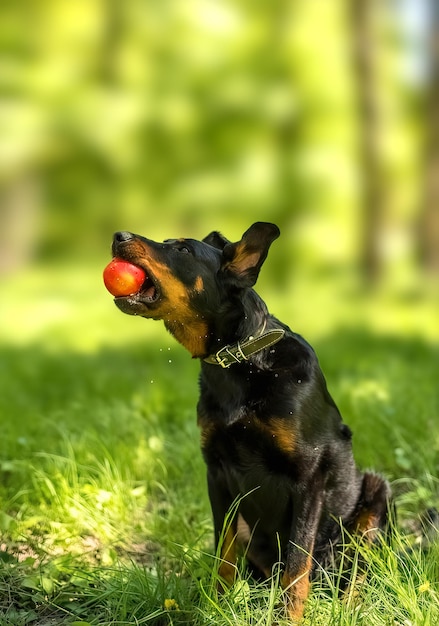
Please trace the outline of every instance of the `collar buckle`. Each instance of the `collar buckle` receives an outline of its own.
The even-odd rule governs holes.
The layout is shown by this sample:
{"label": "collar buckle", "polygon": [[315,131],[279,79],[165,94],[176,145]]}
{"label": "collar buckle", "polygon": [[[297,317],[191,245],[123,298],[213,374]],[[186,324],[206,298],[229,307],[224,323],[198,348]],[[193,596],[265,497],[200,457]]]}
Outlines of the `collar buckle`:
{"label": "collar buckle", "polygon": [[228,368],[234,363],[239,363],[245,360],[248,360],[248,358],[244,353],[239,342],[237,344],[234,348],[234,352],[231,345],[227,345],[220,349],[213,357],[214,361],[224,369]]}

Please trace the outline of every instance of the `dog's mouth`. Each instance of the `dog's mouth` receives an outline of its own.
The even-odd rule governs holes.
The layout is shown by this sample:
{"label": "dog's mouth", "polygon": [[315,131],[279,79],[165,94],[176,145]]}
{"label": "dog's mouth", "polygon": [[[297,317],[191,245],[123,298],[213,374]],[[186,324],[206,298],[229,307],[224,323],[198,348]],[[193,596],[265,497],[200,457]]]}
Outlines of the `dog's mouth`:
{"label": "dog's mouth", "polygon": [[154,269],[154,264],[149,251],[144,249],[145,245],[140,237],[124,231],[115,234],[113,238],[112,249],[112,254],[115,259],[120,259],[134,266],[142,271],[144,275],[139,278],[144,280],[140,285],[134,281],[134,287],[132,292],[128,291],[119,291],[119,295],[115,295],[114,302],[121,311],[133,315],[138,315],[147,317],[151,317],[163,298],[163,294],[160,281],[156,276]]}
{"label": "dog's mouth", "polygon": [[138,263],[136,265],[142,269],[145,273],[145,279],[137,292],[126,296],[116,296],[114,300],[119,309],[126,313],[142,315],[142,311],[146,311],[156,303],[160,299],[161,293],[160,286],[157,280],[148,268]]}
{"label": "dog's mouth", "polygon": [[146,276],[144,281],[138,292],[134,295],[138,297],[138,299],[149,303],[153,303],[159,298],[160,292],[158,284],[156,280],[153,276],[149,270],[142,268],[145,272]]}

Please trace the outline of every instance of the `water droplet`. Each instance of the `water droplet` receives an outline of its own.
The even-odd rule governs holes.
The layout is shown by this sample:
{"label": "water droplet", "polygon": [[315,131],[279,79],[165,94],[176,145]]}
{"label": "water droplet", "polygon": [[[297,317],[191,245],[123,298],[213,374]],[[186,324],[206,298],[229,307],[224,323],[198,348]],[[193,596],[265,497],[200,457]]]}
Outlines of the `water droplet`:
{"label": "water droplet", "polygon": [[274,377],[275,375],[276,379],[278,377],[278,373],[275,373]]}
{"label": "water droplet", "polygon": [[154,380],[151,380],[150,383],[153,384],[154,382]]}
{"label": "water droplet", "polygon": [[297,381],[298,384],[301,384],[302,382],[301,378],[300,380],[299,378]]}
{"label": "water droplet", "polygon": [[167,361],[170,363],[172,363],[172,360],[170,359]]}

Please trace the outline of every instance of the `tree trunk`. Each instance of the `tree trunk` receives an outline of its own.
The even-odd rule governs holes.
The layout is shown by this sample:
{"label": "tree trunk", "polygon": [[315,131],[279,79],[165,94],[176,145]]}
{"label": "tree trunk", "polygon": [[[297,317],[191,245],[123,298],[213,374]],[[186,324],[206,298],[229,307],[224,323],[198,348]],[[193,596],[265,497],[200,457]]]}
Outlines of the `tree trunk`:
{"label": "tree trunk", "polygon": [[348,0],[351,11],[351,23],[353,43],[353,59],[356,83],[359,126],[359,148],[361,199],[361,237],[360,266],[364,277],[370,285],[376,283],[380,277],[383,263],[381,245],[381,233],[385,204],[383,172],[381,156],[381,125],[379,99],[379,88],[377,82],[377,47],[374,38],[374,21],[376,17],[376,0]]}
{"label": "tree trunk", "polygon": [[6,182],[0,192],[0,275],[9,273],[23,268],[32,258],[35,252],[39,232],[41,208],[39,186],[33,176],[25,173],[16,179]]}
{"label": "tree trunk", "polygon": [[423,204],[421,214],[420,249],[422,266],[427,273],[434,274],[439,274],[439,3],[435,0],[430,0],[429,5],[430,12],[429,17],[430,30],[429,35],[429,80],[427,90],[426,143]]}

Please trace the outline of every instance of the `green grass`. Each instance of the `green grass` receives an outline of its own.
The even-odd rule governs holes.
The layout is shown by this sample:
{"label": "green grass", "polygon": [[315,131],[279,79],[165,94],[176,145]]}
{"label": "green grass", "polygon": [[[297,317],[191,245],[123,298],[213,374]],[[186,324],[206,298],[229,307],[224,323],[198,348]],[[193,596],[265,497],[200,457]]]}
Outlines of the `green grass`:
{"label": "green grass", "polygon": [[[212,527],[195,417],[198,364],[156,323],[120,315],[100,284],[100,266],[89,268],[45,268],[7,280],[2,287],[0,377],[0,625],[117,624],[271,625],[286,624],[277,577],[263,585],[250,580],[242,567],[236,586],[219,599],[215,594],[216,562],[213,552]],[[439,545],[436,538],[427,549],[421,549],[418,516],[428,507],[438,507],[439,419],[437,383],[439,374],[434,297],[384,292],[371,299],[360,296],[338,277],[331,281],[316,279],[291,286],[291,300],[283,300],[263,282],[261,290],[274,312],[309,339],[317,351],[331,391],[354,434],[355,455],[360,466],[384,472],[392,482],[397,498],[399,518],[392,545],[365,555],[368,571],[365,583],[347,599],[337,597],[338,575],[326,573],[313,586],[304,623],[345,626],[439,625]]]}

